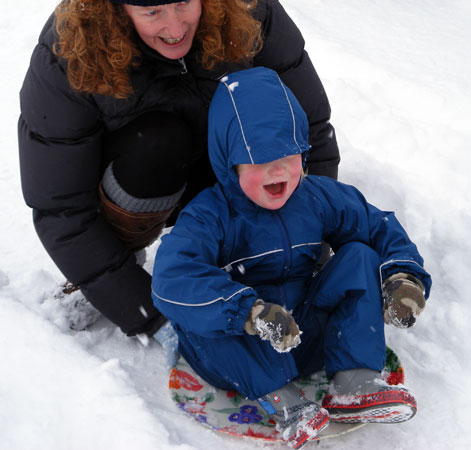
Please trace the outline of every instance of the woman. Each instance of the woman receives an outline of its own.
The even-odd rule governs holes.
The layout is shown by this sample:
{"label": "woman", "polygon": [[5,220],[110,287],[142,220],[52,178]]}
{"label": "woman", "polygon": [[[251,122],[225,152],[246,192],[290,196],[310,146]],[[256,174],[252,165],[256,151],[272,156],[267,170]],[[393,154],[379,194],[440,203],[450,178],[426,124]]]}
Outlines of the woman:
{"label": "woman", "polygon": [[298,98],[309,118],[311,151],[308,160],[309,172],[336,177],[339,157],[333,129],[329,123],[330,108],[321,83],[305,51],[303,37],[277,0],[261,0],[250,3],[240,0],[63,0],[45,25],[33,54],[20,96],[19,142],[22,185],[26,203],[32,208],[36,230],[47,251],[68,280],[79,287],[90,302],[129,336],[144,333],[152,337],[165,321],[152,304],[150,293],[151,277],[136,261],[134,252],[145,247],[155,240],[165,224],[172,225],[179,208],[215,180],[207,156],[207,110],[220,78],[227,73],[255,66],[266,66],[275,70]]}

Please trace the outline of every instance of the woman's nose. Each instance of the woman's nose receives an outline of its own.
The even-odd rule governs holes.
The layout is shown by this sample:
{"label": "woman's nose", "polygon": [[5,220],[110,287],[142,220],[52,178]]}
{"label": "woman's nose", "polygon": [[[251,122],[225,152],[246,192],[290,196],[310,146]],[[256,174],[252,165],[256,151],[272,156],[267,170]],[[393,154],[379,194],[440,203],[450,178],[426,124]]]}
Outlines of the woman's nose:
{"label": "woman's nose", "polygon": [[180,37],[184,34],[184,29],[183,22],[180,16],[174,11],[169,11],[167,14],[165,26],[166,33],[166,37],[175,39]]}

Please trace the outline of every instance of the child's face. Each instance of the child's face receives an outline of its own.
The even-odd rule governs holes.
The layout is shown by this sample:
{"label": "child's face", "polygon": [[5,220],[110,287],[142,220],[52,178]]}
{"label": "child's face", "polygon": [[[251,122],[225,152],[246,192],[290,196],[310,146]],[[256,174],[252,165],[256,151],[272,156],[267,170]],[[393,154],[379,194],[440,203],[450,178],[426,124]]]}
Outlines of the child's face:
{"label": "child's face", "polygon": [[302,159],[301,154],[288,156],[265,164],[241,164],[236,167],[239,178],[239,183],[242,190],[247,197],[255,203],[260,206],[267,209],[274,210],[281,208],[287,201],[295,190],[299,183],[302,172]]}

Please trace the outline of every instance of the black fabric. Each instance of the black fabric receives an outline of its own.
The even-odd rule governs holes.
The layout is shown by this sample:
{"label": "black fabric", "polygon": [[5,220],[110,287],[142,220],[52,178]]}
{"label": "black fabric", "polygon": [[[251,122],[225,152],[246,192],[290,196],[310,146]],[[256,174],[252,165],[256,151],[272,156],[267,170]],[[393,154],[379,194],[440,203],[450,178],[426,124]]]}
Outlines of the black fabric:
{"label": "black fabric", "polygon": [[129,194],[138,198],[150,198],[167,196],[178,192],[188,180],[189,167],[191,162],[191,131],[187,124],[177,116],[171,113],[151,112],[139,117],[125,126],[107,135],[104,142],[106,164],[113,161],[113,173],[120,186]]}
{"label": "black fabric", "polygon": [[[134,94],[126,99],[76,93],[71,88],[67,79],[65,61],[57,59],[52,50],[55,38],[53,15],[46,23],[33,54],[20,95],[21,114],[18,127],[22,189],[26,203],[32,208],[37,233],[47,251],[68,280],[81,287],[88,300],[107,317],[130,335],[150,329],[159,315],[150,298],[150,277],[144,269],[137,265],[133,254],[124,247],[100,214],[97,189],[109,156],[104,143],[112,133],[124,127],[143,114],[155,111],[174,114],[188,125],[191,135],[189,186],[182,199],[183,205],[203,188],[213,183],[214,179],[207,157],[207,112],[213,93],[224,74],[249,67],[263,65],[276,70],[298,98],[309,117],[311,150],[308,161],[309,172],[336,177],[339,155],[334,132],[330,122],[330,107],[321,83],[304,48],[304,40],[277,0],[259,0],[256,15],[262,22],[265,44],[260,54],[246,64],[221,64],[211,71],[203,69],[199,61],[199,47],[196,42],[184,62],[164,58],[135,37],[141,56],[139,65],[131,69],[130,76]],[[134,144],[128,154],[139,151]]]}

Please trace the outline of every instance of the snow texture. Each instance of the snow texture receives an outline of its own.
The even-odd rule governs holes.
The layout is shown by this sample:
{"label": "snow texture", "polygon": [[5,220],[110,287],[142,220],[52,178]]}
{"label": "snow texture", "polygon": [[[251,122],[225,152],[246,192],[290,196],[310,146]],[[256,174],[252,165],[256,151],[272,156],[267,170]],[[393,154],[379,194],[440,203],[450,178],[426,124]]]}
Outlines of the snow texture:
{"label": "snow texture", "polygon": [[[379,448],[386,450],[413,448],[418,450],[471,448],[470,421],[470,325],[471,274],[468,263],[471,254],[470,225],[471,59],[468,52],[471,39],[471,3],[467,0],[280,0],[304,34],[307,49],[328,94],[341,153],[340,180],[357,186],[372,203],[386,210],[394,210],[421,251],[434,282],[429,302],[413,328],[404,330],[387,326],[387,342],[403,360],[407,385],[417,397],[418,413],[410,422],[394,425],[368,425],[357,432],[320,443],[319,449],[354,449]],[[0,292],[0,449],[4,450],[127,450],[133,448],[144,450],[246,450],[265,446],[212,432],[187,418],[170,400],[163,350],[153,339],[147,347],[125,336],[102,317],[88,330],[78,331],[68,328],[69,307],[53,298],[64,279],[41,246],[33,228],[30,211],[24,204],[20,188],[16,129],[19,110],[18,93],[40,30],[59,0],[4,0],[0,26],[1,55],[2,115],[0,182],[1,195]],[[151,261],[159,243],[146,251]],[[280,444],[268,448],[286,448]]]}
{"label": "snow texture", "polygon": [[296,335],[284,335],[284,330],[282,324],[275,324],[272,322],[267,322],[264,320],[257,317],[255,321],[255,330],[262,340],[268,340],[275,350],[280,353],[285,353],[290,351],[295,348],[301,343],[300,332]]}

